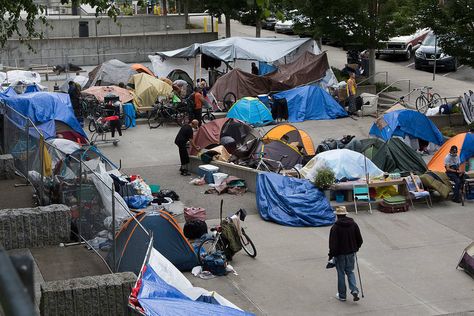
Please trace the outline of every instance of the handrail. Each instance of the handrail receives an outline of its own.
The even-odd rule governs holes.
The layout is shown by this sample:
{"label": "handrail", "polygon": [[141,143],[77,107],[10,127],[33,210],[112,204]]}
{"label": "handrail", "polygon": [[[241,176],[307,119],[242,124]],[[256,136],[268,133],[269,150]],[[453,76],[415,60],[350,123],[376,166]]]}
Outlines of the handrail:
{"label": "handrail", "polygon": [[380,71],[382,72],[377,72],[374,74],[368,77],[355,85],[358,86],[367,81],[373,78],[375,78],[375,76],[379,74],[383,74],[384,72],[385,76],[385,84],[389,83],[388,82],[388,71]]}
{"label": "handrail", "polygon": [[384,92],[397,83],[404,82],[408,82],[408,90],[411,91],[408,95],[409,97],[412,92],[411,89],[411,79],[400,79],[398,80],[393,82],[389,85],[377,93],[377,95],[379,95]]}

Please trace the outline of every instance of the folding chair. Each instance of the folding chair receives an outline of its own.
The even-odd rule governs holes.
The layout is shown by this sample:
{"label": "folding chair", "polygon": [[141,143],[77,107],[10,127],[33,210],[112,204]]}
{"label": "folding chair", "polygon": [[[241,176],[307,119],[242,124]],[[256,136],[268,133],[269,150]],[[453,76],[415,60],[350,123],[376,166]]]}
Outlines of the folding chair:
{"label": "folding chair", "polygon": [[372,214],[371,202],[370,201],[369,188],[367,184],[354,184],[353,187],[353,197],[356,215],[358,213],[357,204],[357,202],[361,201],[369,204],[369,213]]}
{"label": "folding chair", "polygon": [[419,200],[424,199],[428,206],[429,207],[433,206],[432,205],[431,197],[429,191],[425,190],[423,186],[422,182],[419,176],[411,174],[410,175],[410,176],[404,178],[409,194],[410,201],[413,208],[415,208],[413,200]]}

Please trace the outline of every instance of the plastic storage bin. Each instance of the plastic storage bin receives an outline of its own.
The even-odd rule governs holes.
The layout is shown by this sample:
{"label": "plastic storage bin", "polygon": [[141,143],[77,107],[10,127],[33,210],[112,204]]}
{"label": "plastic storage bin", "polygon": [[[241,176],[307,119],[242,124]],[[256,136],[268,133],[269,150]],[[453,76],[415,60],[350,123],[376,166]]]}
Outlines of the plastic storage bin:
{"label": "plastic storage bin", "polygon": [[222,173],[216,172],[218,173],[214,173],[213,176],[214,184],[216,185],[220,185],[228,176],[228,174]]}
{"label": "plastic storage bin", "polygon": [[208,165],[200,165],[199,168],[199,176],[202,177],[204,176],[205,181],[209,184],[214,182],[213,174],[218,172],[219,171],[219,167],[212,165],[206,164]]}

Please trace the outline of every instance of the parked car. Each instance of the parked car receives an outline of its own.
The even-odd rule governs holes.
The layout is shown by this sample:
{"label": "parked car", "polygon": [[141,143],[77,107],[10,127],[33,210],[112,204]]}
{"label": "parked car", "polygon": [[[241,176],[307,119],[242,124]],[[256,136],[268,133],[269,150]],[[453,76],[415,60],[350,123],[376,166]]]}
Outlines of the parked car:
{"label": "parked car", "polygon": [[292,20],[287,20],[283,21],[280,21],[276,22],[274,29],[275,29],[275,32],[280,33],[289,34],[293,34],[294,32],[294,21]]}
{"label": "parked car", "polygon": [[376,53],[376,59],[381,55],[404,56],[405,60],[410,60],[414,51],[419,47],[421,42],[423,41],[430,31],[427,27],[426,29],[417,30],[414,34],[403,36],[399,36],[391,38],[387,41],[381,43],[381,48],[378,49]]}
{"label": "parked car", "polygon": [[265,29],[270,30],[274,30],[275,28],[275,26],[278,20],[274,17],[269,17],[262,21],[262,28]]}
{"label": "parked car", "polygon": [[436,35],[431,31],[421,44],[419,48],[415,51],[415,68],[418,69],[429,68],[433,68],[436,58],[436,67],[445,69],[451,71],[457,71],[458,61],[456,57],[451,56],[444,53],[441,47],[437,46],[435,42],[436,40]]}

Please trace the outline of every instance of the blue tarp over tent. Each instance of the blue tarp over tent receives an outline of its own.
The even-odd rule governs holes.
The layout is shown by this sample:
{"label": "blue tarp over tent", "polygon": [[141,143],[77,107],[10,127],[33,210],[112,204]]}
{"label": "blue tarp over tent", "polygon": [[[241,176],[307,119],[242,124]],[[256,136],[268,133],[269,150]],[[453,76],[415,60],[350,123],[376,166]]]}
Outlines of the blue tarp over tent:
{"label": "blue tarp over tent", "polygon": [[371,128],[369,134],[382,139],[386,141],[395,135],[403,138],[406,136],[413,138],[419,138],[441,146],[444,142],[444,138],[442,134],[432,121],[423,114],[412,110],[399,110],[385,114],[374,123]]}
{"label": "blue tarp over tent", "polygon": [[34,92],[17,95],[10,92],[9,93],[7,88],[8,95],[4,93],[0,95],[0,99],[6,104],[23,115],[31,119],[33,123],[37,124],[44,134],[45,138],[56,137],[55,125],[50,122],[60,121],[66,124],[79,134],[87,138],[86,134],[81,127],[80,124],[75,116],[70,99],[68,94],[44,92]]}
{"label": "blue tarp over tent", "polygon": [[317,189],[312,183],[307,180],[283,176],[275,173],[259,173],[257,176],[257,189],[256,196],[258,209],[261,216],[264,220],[273,221],[279,224],[289,226],[324,226],[333,224],[335,220],[335,215],[328,201],[322,192]]}
{"label": "blue tarp over tent", "polygon": [[306,120],[323,120],[340,118],[348,115],[346,111],[338,104],[334,98],[321,88],[317,86],[309,85],[292,89],[274,94],[275,99],[284,98],[287,100],[289,117],[288,118],[288,122],[302,122]]}
{"label": "blue tarp over tent", "polygon": [[241,316],[249,316],[254,314],[225,306],[219,305],[216,300],[212,300],[213,303],[204,302],[199,300],[193,301],[177,289],[163,280],[153,269],[150,265],[147,265],[145,272],[143,274],[141,287],[137,298],[140,304],[144,308],[146,315],[167,316],[185,316],[192,315],[199,316],[218,315]]}
{"label": "blue tarp over tent", "polygon": [[237,101],[231,108],[228,112],[227,118],[233,118],[247,123],[254,126],[261,126],[266,125],[273,122],[272,114],[268,108],[257,98],[246,97]]}

